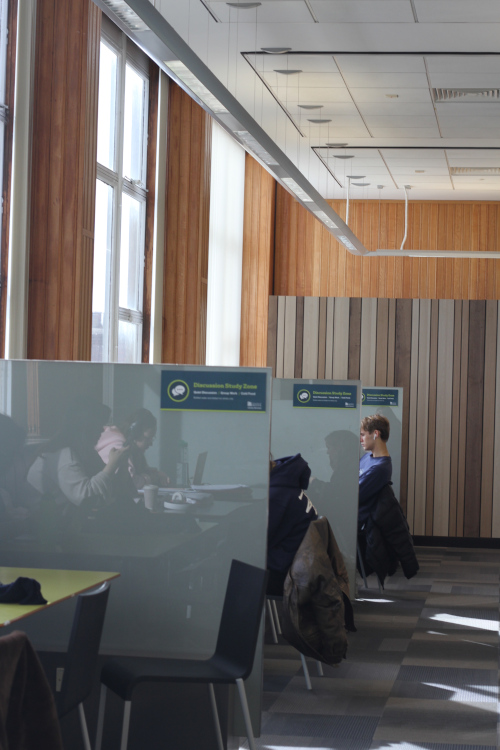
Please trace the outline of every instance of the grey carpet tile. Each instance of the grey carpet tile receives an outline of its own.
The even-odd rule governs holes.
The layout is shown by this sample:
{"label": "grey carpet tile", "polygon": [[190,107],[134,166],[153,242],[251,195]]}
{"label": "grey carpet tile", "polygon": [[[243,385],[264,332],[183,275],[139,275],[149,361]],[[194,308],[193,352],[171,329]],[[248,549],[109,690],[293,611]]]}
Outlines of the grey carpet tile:
{"label": "grey carpet tile", "polygon": [[496,745],[497,736],[497,703],[471,703],[391,697],[381,718],[374,736],[373,740],[401,740],[413,742],[443,742],[463,744]]}
{"label": "grey carpet tile", "polygon": [[478,584],[476,585],[452,585],[451,594],[464,595],[498,596],[498,585],[484,585]]}
{"label": "grey carpet tile", "polygon": [[429,641],[412,639],[407,651],[403,658],[402,665],[407,666],[413,665],[451,668],[459,665],[464,668],[489,670],[498,669],[498,650],[482,643],[469,643],[466,647],[463,640],[449,640],[442,638],[441,640]]}
{"label": "grey carpet tile", "polygon": [[461,687],[469,685],[483,685],[496,686],[498,681],[498,670],[491,670],[460,668],[453,667],[447,668],[443,668],[431,666],[402,666],[397,676],[397,681],[424,682],[442,683],[454,687]]}
{"label": "grey carpet tile", "polygon": [[499,599],[497,586],[497,592],[493,595],[487,596],[470,593],[471,594],[458,594],[451,591],[447,594],[431,591],[426,598],[425,606],[429,608],[436,608],[440,607],[458,609],[456,608],[471,609],[481,609],[490,610],[498,615]]}
{"label": "grey carpet tile", "polygon": [[[280,735],[268,735],[259,739],[255,739],[255,745],[257,750],[291,750],[309,750],[309,748],[316,748],[319,750],[369,750],[371,746],[371,740],[362,740],[322,738],[317,736],[311,737],[304,736],[298,737],[290,735],[286,736]],[[240,746],[241,750],[248,750],[248,741],[244,740]]]}
{"label": "grey carpet tile", "polygon": [[389,663],[386,661],[374,664],[365,662],[354,662],[349,660],[342,663],[339,669],[333,672],[331,667],[324,665],[323,669],[325,676],[340,680],[347,678],[351,680],[370,680],[393,681],[396,679],[400,669],[400,663]]}
{"label": "grey carpet tile", "polygon": [[339,680],[326,677],[311,677],[312,691],[305,691],[303,682],[297,678],[293,679],[281,695],[279,699],[274,702],[270,711],[280,713],[302,713],[338,716],[343,715],[380,716],[390,695],[393,681],[350,679],[346,678]]}
{"label": "grey carpet tile", "polygon": [[370,750],[498,750],[496,746],[456,744],[425,742],[414,743],[405,741],[397,742],[387,742],[380,741],[371,743]]}
{"label": "grey carpet tile", "polygon": [[378,650],[381,651],[387,651],[406,652],[410,642],[411,638],[384,638],[381,643]]}
{"label": "grey carpet tile", "polygon": [[269,713],[263,716],[262,729],[262,734],[299,736],[342,739],[371,740],[377,727],[379,717],[367,716],[340,716],[310,715],[302,713],[288,714]]}
{"label": "grey carpet tile", "polygon": [[451,701],[463,702],[490,703],[496,703],[498,699],[498,688],[495,686],[472,685],[468,687],[457,687],[449,686],[446,681],[440,682],[425,682],[425,683],[396,680],[391,691],[391,698],[402,698]]}

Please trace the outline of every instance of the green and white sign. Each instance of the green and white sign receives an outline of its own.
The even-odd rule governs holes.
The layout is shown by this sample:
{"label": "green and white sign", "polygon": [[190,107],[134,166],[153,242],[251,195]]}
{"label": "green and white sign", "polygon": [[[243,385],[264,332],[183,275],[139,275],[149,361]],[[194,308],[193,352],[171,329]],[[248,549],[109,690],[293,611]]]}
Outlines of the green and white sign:
{"label": "green and white sign", "polygon": [[203,372],[174,370],[163,370],[161,374],[161,410],[167,410],[261,412],[266,411],[266,373],[244,372],[239,373],[213,370]]}
{"label": "green and white sign", "polygon": [[346,409],[355,409],[357,404],[357,386],[319,384],[311,385],[293,384],[293,408],[323,408]]}
{"label": "green and white sign", "polygon": [[398,402],[399,392],[397,388],[393,390],[386,388],[381,389],[373,388],[362,388],[362,406],[398,406]]}

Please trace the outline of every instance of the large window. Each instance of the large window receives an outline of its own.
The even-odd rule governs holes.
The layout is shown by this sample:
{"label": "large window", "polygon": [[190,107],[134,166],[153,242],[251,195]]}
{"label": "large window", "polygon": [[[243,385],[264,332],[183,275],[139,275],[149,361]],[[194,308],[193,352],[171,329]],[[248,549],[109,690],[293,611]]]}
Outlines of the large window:
{"label": "large window", "polygon": [[140,362],[142,345],[144,249],[146,202],[146,174],[148,95],[148,59],[115,27],[104,16],[100,58],[96,200],[92,324],[92,361]]}

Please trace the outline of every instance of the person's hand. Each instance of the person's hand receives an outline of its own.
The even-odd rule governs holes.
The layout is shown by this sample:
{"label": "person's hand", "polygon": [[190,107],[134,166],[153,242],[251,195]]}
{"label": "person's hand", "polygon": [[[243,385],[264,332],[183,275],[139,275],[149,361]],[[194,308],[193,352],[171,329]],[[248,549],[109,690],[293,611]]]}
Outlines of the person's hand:
{"label": "person's hand", "polygon": [[114,448],[110,451],[107,464],[104,471],[109,474],[114,474],[117,469],[127,461],[130,451],[130,446],[126,446],[118,449]]}

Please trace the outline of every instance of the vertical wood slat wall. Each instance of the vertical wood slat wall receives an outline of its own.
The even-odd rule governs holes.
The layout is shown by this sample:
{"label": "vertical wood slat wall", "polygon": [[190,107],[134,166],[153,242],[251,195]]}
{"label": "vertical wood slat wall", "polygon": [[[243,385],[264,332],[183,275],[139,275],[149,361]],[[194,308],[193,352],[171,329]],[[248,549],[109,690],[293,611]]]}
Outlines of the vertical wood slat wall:
{"label": "vertical wood slat wall", "polygon": [[494,301],[327,298],[271,296],[269,302],[268,363],[276,377],[358,379],[363,375],[365,386],[395,386],[404,387],[403,434],[400,500],[413,534],[421,536],[435,536],[500,538],[500,302]]}
{"label": "vertical wood slat wall", "polygon": [[202,280],[208,277],[208,241],[210,194],[211,138],[211,118],[181,89],[171,81],[169,88],[167,164],[163,322],[162,361],[171,363],[202,364],[205,360],[206,328],[206,285]]}
{"label": "vertical wood slat wall", "polygon": [[[485,259],[374,258],[352,255],[303,207],[278,184],[276,200],[276,229],[274,295],[334,297],[494,300],[500,298],[500,267],[497,261]],[[408,212],[408,235],[405,247],[415,249],[500,251],[500,202],[439,202],[410,200]],[[404,234],[404,201],[351,201],[349,226],[368,250],[399,248]],[[340,217],[345,217],[345,201],[329,201]]]}
{"label": "vertical wood slat wall", "polygon": [[47,0],[38,6],[36,36],[31,199],[28,323],[28,357],[46,359],[86,359],[90,358],[93,240],[95,192],[95,172],[100,26],[100,11],[87,0]]}

